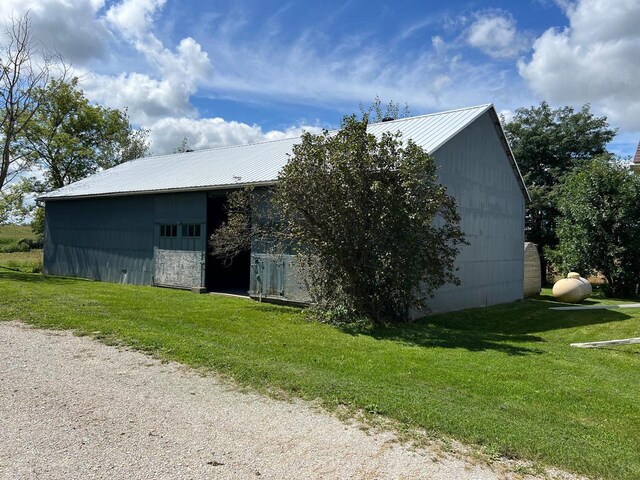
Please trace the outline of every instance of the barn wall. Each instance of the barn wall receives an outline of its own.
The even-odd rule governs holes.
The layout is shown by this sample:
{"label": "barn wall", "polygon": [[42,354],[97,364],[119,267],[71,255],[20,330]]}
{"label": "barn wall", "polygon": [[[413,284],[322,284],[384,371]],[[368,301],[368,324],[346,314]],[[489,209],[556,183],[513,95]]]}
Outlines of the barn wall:
{"label": "barn wall", "polygon": [[445,285],[438,290],[429,304],[435,313],[509,302],[523,298],[524,198],[516,177],[495,129],[491,115],[487,112],[437,151],[434,156],[438,165],[438,181],[447,187],[448,193],[456,198],[461,219],[461,226],[470,245],[463,246],[456,262],[461,285]]}
{"label": "barn wall", "polygon": [[46,202],[46,218],[44,260],[43,268],[46,274],[80,277],[116,283],[151,284],[153,275],[154,209],[154,196],[134,196],[51,201]]}
{"label": "barn wall", "polygon": [[[46,274],[80,277],[110,282],[143,285],[157,284],[180,287],[200,286],[203,281],[203,265],[206,240],[206,193],[192,193],[145,195],[47,201],[46,210],[44,270]],[[201,236],[197,238],[182,237],[181,224],[201,224]],[[160,237],[161,224],[177,225],[177,236],[173,238]]]}

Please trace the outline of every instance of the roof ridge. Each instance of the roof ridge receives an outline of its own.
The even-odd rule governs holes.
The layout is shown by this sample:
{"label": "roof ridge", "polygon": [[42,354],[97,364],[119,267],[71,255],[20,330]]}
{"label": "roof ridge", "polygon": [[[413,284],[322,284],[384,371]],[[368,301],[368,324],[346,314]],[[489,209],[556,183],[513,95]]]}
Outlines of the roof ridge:
{"label": "roof ridge", "polygon": [[453,113],[462,111],[480,109],[488,109],[494,105],[491,103],[487,103],[474,106],[455,109],[419,115],[407,117],[400,118],[392,120],[376,122],[370,124],[370,125],[391,124],[391,123],[407,121],[419,118],[423,118],[427,117],[440,115]]}
{"label": "roof ridge", "polygon": [[[294,136],[287,136],[283,138],[230,145],[223,145],[185,152],[177,152],[146,156],[131,161],[137,161],[147,159],[152,159],[174,155],[197,153],[202,153],[212,151],[217,151],[254,145],[268,144],[301,138],[303,135],[296,135]],[[474,106],[436,112],[391,120],[384,122],[377,122],[371,123],[368,125],[390,124],[398,122],[402,122],[420,118],[448,114],[462,111],[478,109],[482,108],[487,109],[494,104],[488,103]],[[327,130],[333,132],[340,129]]]}
{"label": "roof ridge", "polygon": [[198,150],[191,150],[184,152],[177,152],[153,155],[141,157],[131,160],[130,162],[148,159],[153,159],[175,155],[184,155],[198,153],[236,148],[249,146],[280,142],[282,141],[295,139],[301,137],[301,135],[293,136],[276,139],[259,141],[247,143],[242,143],[231,145],[225,145],[210,147]]}

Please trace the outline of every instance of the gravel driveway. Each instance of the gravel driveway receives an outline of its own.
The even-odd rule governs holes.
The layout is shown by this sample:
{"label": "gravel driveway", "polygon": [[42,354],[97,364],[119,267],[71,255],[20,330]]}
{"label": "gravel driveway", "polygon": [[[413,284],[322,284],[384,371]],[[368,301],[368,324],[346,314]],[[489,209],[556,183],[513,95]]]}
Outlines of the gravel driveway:
{"label": "gravel driveway", "polygon": [[371,479],[375,478],[484,479],[497,478],[486,465],[475,465],[448,454],[425,451],[416,452],[395,442],[390,433],[368,434],[354,425],[349,425],[300,401],[289,403],[242,392],[214,375],[201,376],[185,367],[174,363],[162,363],[140,353],[107,346],[85,337],[77,337],[67,332],[37,330],[15,322],[0,322],[0,479],[38,479],[251,479]]}

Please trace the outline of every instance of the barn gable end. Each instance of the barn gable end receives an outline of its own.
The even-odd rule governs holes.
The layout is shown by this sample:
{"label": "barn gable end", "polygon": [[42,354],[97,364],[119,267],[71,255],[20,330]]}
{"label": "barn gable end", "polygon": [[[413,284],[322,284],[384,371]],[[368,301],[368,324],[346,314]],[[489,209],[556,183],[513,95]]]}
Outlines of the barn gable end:
{"label": "barn gable end", "polygon": [[500,138],[501,130],[490,110],[480,117],[451,139],[433,154],[438,166],[438,180],[456,200],[461,218],[461,227],[470,245],[462,247],[456,264],[461,285],[446,285],[437,291],[431,305],[434,311],[445,311],[504,303],[521,299],[523,295],[523,258],[525,198],[520,180],[514,173],[509,154]]}

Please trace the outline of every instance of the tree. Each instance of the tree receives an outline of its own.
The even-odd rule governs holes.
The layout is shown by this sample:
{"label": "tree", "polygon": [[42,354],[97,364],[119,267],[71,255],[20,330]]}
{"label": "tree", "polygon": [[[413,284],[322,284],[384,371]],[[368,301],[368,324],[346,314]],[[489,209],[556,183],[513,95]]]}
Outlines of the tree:
{"label": "tree", "polygon": [[184,137],[183,137],[179,144],[179,145],[174,148],[173,153],[186,153],[192,151],[190,147],[188,142],[188,138],[186,136]]}
{"label": "tree", "polygon": [[[10,17],[10,24],[5,31],[5,46],[0,55],[0,147],[1,151],[0,170],[0,192],[23,171],[30,166],[21,147],[20,138],[39,109],[41,99],[39,93],[41,87],[47,84],[55,60],[61,65],[61,58],[38,50],[31,35],[31,25],[28,15],[20,17]],[[64,66],[60,76],[64,79]]]}
{"label": "tree", "polygon": [[409,117],[410,113],[409,106],[405,103],[403,107],[391,100],[383,107],[382,101],[377,94],[371,105],[367,109],[360,103],[360,110],[363,117],[366,116],[376,122],[381,122],[388,119],[394,119]]}
{"label": "tree", "polygon": [[341,130],[335,133],[325,131],[322,135],[303,134],[301,143],[293,147],[293,155],[280,174],[274,194],[274,204],[285,220],[287,236],[299,246],[298,252],[312,268],[307,269],[313,294],[320,309],[330,319],[363,317],[376,322],[402,321],[407,319],[411,308],[428,310],[428,300],[436,289],[446,283],[457,283],[453,263],[459,251],[458,246],[464,242],[454,199],[446,194],[445,187],[436,184],[436,163],[425,151],[410,140],[404,143],[398,134],[384,134],[379,140],[366,132],[368,119],[359,120],[352,116],[344,118]]}
{"label": "tree", "polygon": [[608,156],[602,156],[566,175],[555,196],[559,213],[557,233],[559,241],[557,248],[551,252],[551,257],[556,265],[564,272],[575,270],[585,275],[599,273],[606,278],[610,293],[624,297],[637,295],[640,282],[640,191],[640,177],[630,174],[626,166]]}
{"label": "tree", "polygon": [[605,145],[615,137],[616,130],[610,129],[606,117],[595,117],[590,111],[590,107],[587,103],[578,112],[567,106],[553,110],[545,101],[537,107],[517,109],[513,119],[504,125],[506,134],[525,181],[531,197],[531,201],[527,208],[525,232],[526,239],[539,245],[542,249],[555,246],[557,242],[556,229],[556,220],[558,213],[552,198],[554,188],[558,185],[564,175],[574,167],[582,165],[607,152]]}
{"label": "tree", "polygon": [[242,252],[250,249],[253,240],[258,238],[259,234],[257,230],[257,222],[253,221],[252,216],[255,205],[255,193],[253,188],[247,186],[247,188],[233,191],[228,195],[226,204],[227,220],[221,224],[219,228],[214,232],[209,240],[209,244],[215,256],[221,259],[225,265],[231,264],[236,256]]}
{"label": "tree", "polygon": [[105,169],[135,158],[145,155],[148,149],[147,131],[134,129],[130,123],[127,112],[91,104],[78,87],[78,80],[75,78],[70,81],[52,79],[45,88],[36,89],[41,102],[30,123],[24,132],[24,149],[30,157],[31,161],[44,170],[46,190],[59,188],[81,179],[101,169]]}

